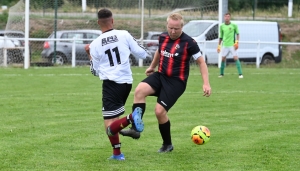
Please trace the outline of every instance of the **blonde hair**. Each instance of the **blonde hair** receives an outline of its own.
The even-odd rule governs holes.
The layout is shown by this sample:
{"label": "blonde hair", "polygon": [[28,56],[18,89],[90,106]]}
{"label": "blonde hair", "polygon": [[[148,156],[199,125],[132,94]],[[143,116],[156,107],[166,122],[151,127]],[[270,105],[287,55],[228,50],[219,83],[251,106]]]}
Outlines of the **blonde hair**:
{"label": "blonde hair", "polygon": [[167,19],[167,21],[168,23],[170,19],[178,21],[176,20],[179,20],[181,21],[181,26],[185,25],[184,24],[184,20],[182,15],[178,13],[173,13],[169,15]]}

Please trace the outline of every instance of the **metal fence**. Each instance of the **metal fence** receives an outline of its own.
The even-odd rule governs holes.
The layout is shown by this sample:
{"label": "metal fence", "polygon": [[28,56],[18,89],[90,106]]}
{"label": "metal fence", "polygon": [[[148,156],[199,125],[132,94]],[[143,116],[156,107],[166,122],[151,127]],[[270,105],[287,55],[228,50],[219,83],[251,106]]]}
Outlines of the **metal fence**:
{"label": "metal fence", "polygon": [[[24,37],[18,38],[9,38],[25,41],[26,33],[26,24],[25,20],[27,14],[29,19],[28,26],[28,44],[24,44],[15,48],[22,51],[28,50],[29,58],[29,63],[41,63],[50,61],[45,61],[41,58],[44,47],[44,42],[49,41],[48,37],[55,31],[62,30],[81,30],[86,29],[99,30],[97,23],[97,12],[100,8],[109,7],[114,14],[115,28],[120,29],[128,30],[135,38],[140,40],[143,44],[147,42],[153,42],[153,40],[146,40],[147,34],[153,31],[161,32],[166,30],[165,26],[166,22],[166,17],[172,12],[180,12],[184,17],[186,22],[193,20],[218,20],[218,0],[196,1],[200,4],[192,4],[182,0],[176,1],[126,0],[120,1],[120,3],[112,3],[116,1],[88,1],[87,5],[84,10],[79,1],[57,1],[64,4],[57,4],[57,7],[53,6],[53,1],[38,1],[43,4],[37,4],[30,0],[29,14],[25,13],[25,4],[28,0],[21,0],[14,6],[9,8],[9,16],[5,31],[18,30],[24,32]],[[286,1],[286,6],[280,7],[275,6],[261,9],[259,6],[243,6],[245,8],[237,11],[231,11],[233,20],[256,20],[286,22],[295,22],[300,21],[299,5],[294,5],[292,17],[288,17],[288,5],[287,0],[279,0],[275,2],[281,2]],[[23,64],[25,59],[10,62],[9,55],[15,54],[10,52],[12,49],[3,48],[0,53],[0,65],[5,66],[16,63]],[[285,40],[283,44],[285,49],[292,50],[286,55],[291,55],[298,52],[298,48],[287,48],[291,46],[298,47],[300,40]],[[8,54],[4,62],[4,55],[1,56],[1,52],[4,54]],[[72,65],[74,61],[69,61],[67,65]],[[147,66],[149,63],[139,63]],[[259,42],[251,42],[257,45]],[[230,11],[232,4],[229,4]],[[73,39],[68,39],[68,41],[73,41]],[[55,41],[61,41],[60,38]],[[161,8],[167,6],[169,8]],[[6,49],[6,53],[2,52]],[[261,3],[256,3],[260,6]],[[82,39],[76,39],[77,41]]]}

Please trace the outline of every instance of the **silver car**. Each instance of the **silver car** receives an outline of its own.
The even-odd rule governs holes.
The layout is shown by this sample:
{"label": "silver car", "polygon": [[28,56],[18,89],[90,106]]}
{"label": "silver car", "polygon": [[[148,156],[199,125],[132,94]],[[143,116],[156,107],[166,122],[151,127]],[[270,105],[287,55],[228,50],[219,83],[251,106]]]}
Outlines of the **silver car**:
{"label": "silver car", "polygon": [[[155,51],[158,49],[158,38],[159,36],[162,32],[149,31],[145,33],[144,36],[143,46],[146,48],[149,53],[149,54],[143,62],[143,66],[146,66],[151,64]],[[132,66],[135,66],[139,64],[139,58],[132,55],[130,55],[130,62]]]}
{"label": "silver car", "polygon": [[[145,40],[146,40],[148,41],[144,43],[144,45],[147,49],[152,55],[153,56],[155,52],[158,48],[158,39],[160,35],[162,32],[153,31],[149,31],[145,33],[144,36]],[[149,41],[149,40],[153,40],[154,41]]]}
{"label": "silver car", "polygon": [[[59,39],[73,39],[74,37],[79,40],[75,40],[76,52],[75,58],[76,60],[76,64],[89,64],[89,60],[85,50],[84,47],[87,44],[89,44],[95,39],[103,33],[99,30],[61,30],[56,32],[56,38]],[[47,61],[51,63],[55,63],[60,65],[73,62],[72,61],[72,50],[73,40],[68,41],[64,40],[58,40],[56,43],[56,55],[54,52],[54,41],[52,40],[48,40],[50,41],[45,41],[43,46],[43,50],[41,54],[42,58],[46,59]],[[130,58],[131,67],[132,66],[138,65],[138,62],[139,58],[134,56],[131,53]],[[148,56],[143,62],[143,65],[151,64],[150,63],[152,59],[152,56]],[[47,38],[50,39],[54,39],[54,32]]]}
{"label": "silver car", "polygon": [[[101,34],[103,33],[99,30],[61,30],[56,32],[56,38],[59,39],[73,39],[74,37],[78,40],[75,41],[75,56],[76,64],[87,64],[89,63],[89,59],[84,48],[85,44],[89,44]],[[56,51],[54,50],[55,48],[54,40],[48,40],[50,41],[45,41],[43,46],[43,50],[41,54],[42,58],[46,58],[48,62],[54,63],[62,65],[62,64],[71,63],[72,61],[72,50],[73,40],[58,40],[56,43]],[[48,38],[50,39],[54,39],[54,31]]]}

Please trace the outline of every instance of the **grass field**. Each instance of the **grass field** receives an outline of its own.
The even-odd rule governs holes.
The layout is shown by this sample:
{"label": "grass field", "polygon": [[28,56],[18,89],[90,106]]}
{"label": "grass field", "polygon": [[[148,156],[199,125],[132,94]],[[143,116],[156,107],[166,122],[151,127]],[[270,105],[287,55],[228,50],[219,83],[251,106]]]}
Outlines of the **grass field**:
{"label": "grass field", "polygon": [[[173,108],[169,111],[174,149],[172,153],[160,154],[156,153],[162,143],[154,113],[155,97],[147,97],[147,108],[144,116],[145,130],[139,140],[135,140],[121,136],[122,149],[127,161],[120,162],[106,160],[112,153],[111,145],[105,134],[101,112],[101,82],[90,74],[88,67],[69,68],[65,67],[37,68],[33,67],[27,70],[19,68],[0,68],[0,117],[0,170],[8,171],[13,170],[99,170],[126,171],[139,170],[167,171],[171,170],[240,171],[248,170],[263,171],[298,171],[300,167],[300,138],[299,134],[300,126],[300,69],[266,68],[257,69],[244,67],[244,79],[238,79],[236,68],[229,66],[225,71],[225,78],[218,78],[218,68],[210,66],[210,80],[213,92],[210,98],[202,97],[202,84],[201,77],[196,67],[191,68],[191,73],[186,91]],[[196,125],[204,125],[211,129],[211,139],[207,144],[200,146],[194,145],[190,139],[190,131]],[[146,68],[133,68],[135,82],[133,88],[145,77],[143,73]],[[133,96],[132,92],[126,104],[126,114],[130,112]]]}

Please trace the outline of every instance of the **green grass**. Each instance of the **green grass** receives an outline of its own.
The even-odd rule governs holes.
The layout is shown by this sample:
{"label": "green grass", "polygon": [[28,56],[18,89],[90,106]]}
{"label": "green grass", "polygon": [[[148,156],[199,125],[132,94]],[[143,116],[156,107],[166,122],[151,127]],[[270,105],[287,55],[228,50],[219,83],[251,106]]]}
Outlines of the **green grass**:
{"label": "green grass", "polygon": [[[285,171],[298,171],[300,167],[299,157],[300,151],[299,123],[300,103],[300,69],[266,68],[257,69],[244,67],[244,79],[238,79],[236,68],[229,66],[225,71],[225,78],[217,78],[219,72],[216,67],[209,67],[212,90],[212,95],[208,98],[202,96],[202,82],[197,67],[191,68],[191,73],[186,91],[169,112],[172,128],[172,139],[174,147],[173,153],[163,154],[156,153],[162,143],[154,113],[155,97],[147,97],[147,108],[144,118],[145,130],[140,139],[136,140],[121,136],[122,150],[127,160],[123,162],[112,161],[106,160],[112,153],[112,149],[104,131],[103,121],[101,111],[101,82],[90,74],[88,67],[69,68],[65,67],[39,68],[33,67],[27,70],[19,68],[0,68],[0,112],[1,116],[0,129],[0,170],[88,170],[118,170],[122,171],[141,170],[176,170],[239,171],[243,170],[268,171],[280,170]],[[190,131],[196,125],[206,125],[212,133],[210,141],[206,144],[201,146],[194,145],[190,139]],[[146,68],[133,68],[134,80],[133,91],[139,81],[145,77],[143,73]],[[130,112],[133,96],[132,92],[126,104],[126,114]]]}

